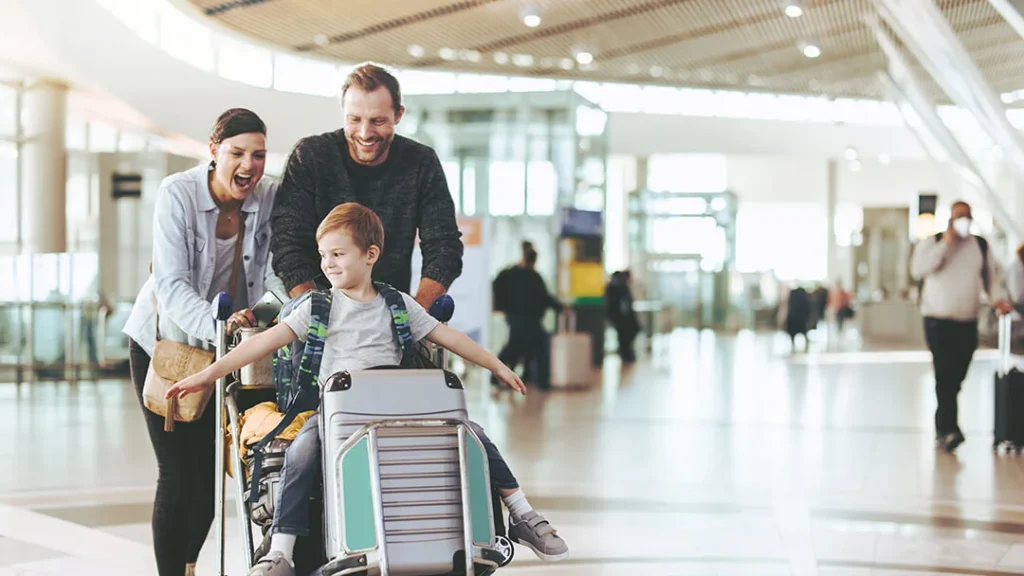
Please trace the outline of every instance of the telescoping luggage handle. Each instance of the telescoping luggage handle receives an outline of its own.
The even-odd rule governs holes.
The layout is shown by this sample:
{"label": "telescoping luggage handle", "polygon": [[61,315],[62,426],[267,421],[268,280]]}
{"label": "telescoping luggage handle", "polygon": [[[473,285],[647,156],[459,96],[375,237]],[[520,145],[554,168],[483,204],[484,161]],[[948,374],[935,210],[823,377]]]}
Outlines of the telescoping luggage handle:
{"label": "telescoping luggage handle", "polygon": [[576,332],[576,317],[575,310],[568,308],[560,313],[558,317],[558,331],[563,332],[572,333]]}
{"label": "telescoping luggage handle", "polygon": [[1013,367],[1013,361],[1011,352],[1012,346],[1012,324],[1015,319],[1019,319],[1016,310],[1007,314],[1001,314],[998,318],[998,346],[1000,362],[1000,370],[1003,375],[1008,374]]}

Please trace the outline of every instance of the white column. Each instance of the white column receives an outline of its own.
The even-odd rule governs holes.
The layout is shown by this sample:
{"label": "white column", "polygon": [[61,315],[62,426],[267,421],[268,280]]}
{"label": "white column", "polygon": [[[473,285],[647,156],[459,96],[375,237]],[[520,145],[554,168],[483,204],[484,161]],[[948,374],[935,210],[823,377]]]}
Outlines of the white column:
{"label": "white column", "polygon": [[839,169],[839,162],[834,158],[829,158],[827,172],[826,200],[827,234],[826,240],[827,252],[827,272],[825,282],[830,284],[841,275],[835,229],[835,220],[837,208],[837,204]]}
{"label": "white column", "polygon": [[29,253],[58,253],[66,251],[66,170],[67,157],[65,135],[67,85],[54,81],[43,79],[28,83],[23,91],[22,142],[20,153],[22,176],[21,199],[22,251]]}

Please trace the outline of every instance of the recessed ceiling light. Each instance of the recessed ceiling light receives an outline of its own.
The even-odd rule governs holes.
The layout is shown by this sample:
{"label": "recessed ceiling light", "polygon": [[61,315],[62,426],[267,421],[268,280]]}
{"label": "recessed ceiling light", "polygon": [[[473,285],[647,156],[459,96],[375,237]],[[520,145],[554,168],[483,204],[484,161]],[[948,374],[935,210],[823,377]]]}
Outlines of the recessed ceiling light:
{"label": "recessed ceiling light", "polygon": [[857,150],[853,147],[849,147],[845,149],[844,156],[846,159],[852,161],[857,159],[859,155]]}
{"label": "recessed ceiling light", "polygon": [[572,59],[568,58],[564,58],[560,60],[559,66],[564,70],[572,70],[574,67],[574,63]]}
{"label": "recessed ceiling light", "polygon": [[803,46],[802,51],[805,57],[810,58],[818,58],[821,54],[821,49],[817,45],[811,44]]}
{"label": "recessed ceiling light", "polygon": [[888,165],[891,161],[891,159],[889,155],[885,153],[881,153],[878,157],[879,162],[884,165]]}
{"label": "recessed ceiling light", "polygon": [[408,47],[408,51],[409,55],[415,58],[419,58],[425,56],[425,50],[422,46],[413,44]]}
{"label": "recessed ceiling light", "polygon": [[514,54],[512,57],[512,62],[516,65],[522,67],[528,67],[533,65],[534,59],[532,55],[524,54]]}
{"label": "recessed ceiling light", "polygon": [[851,160],[848,165],[850,170],[854,172],[858,172],[861,170],[862,166],[860,161],[858,160]]}
{"label": "recessed ceiling light", "polygon": [[577,62],[582,65],[586,65],[590,64],[594,61],[594,57],[592,53],[585,51],[579,51],[575,57]]}
{"label": "recessed ceiling light", "polygon": [[641,67],[636,64],[631,64],[627,65],[627,73],[631,75],[634,75],[639,73],[641,69],[639,68]]}
{"label": "recessed ceiling light", "polygon": [[541,19],[539,15],[535,14],[528,14],[523,17],[523,22],[527,27],[534,28],[538,27],[541,23]]}
{"label": "recessed ceiling light", "polygon": [[457,57],[457,52],[453,49],[445,47],[439,49],[438,53],[440,58],[444,60],[455,60]]}
{"label": "recessed ceiling light", "polygon": [[329,39],[326,35],[321,33],[322,34],[316,34],[313,38],[314,43],[319,46],[324,47],[329,43]]}
{"label": "recessed ceiling light", "polygon": [[655,77],[659,77],[663,74],[663,70],[662,67],[658,66],[652,66],[649,71],[651,76]]}
{"label": "recessed ceiling light", "polygon": [[481,58],[481,54],[475,50],[461,50],[459,53],[459,58],[465,61],[474,62],[480,62]]}
{"label": "recessed ceiling light", "polygon": [[507,64],[509,61],[509,57],[507,53],[501,52],[494,52],[493,55],[493,60],[498,64]]}
{"label": "recessed ceiling light", "polygon": [[790,3],[785,7],[784,11],[787,16],[791,18],[800,18],[803,14],[803,9],[799,5],[794,3]]}

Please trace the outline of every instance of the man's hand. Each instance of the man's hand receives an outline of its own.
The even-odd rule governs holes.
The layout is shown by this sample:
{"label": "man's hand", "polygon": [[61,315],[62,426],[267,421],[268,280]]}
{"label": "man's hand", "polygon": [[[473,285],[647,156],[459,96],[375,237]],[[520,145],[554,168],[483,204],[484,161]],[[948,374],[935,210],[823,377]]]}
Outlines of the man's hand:
{"label": "man's hand", "polygon": [[442,284],[432,279],[424,277],[421,280],[416,293],[416,300],[424,309],[429,311],[435,300],[444,294],[446,290]]}
{"label": "man's hand", "polygon": [[253,313],[250,309],[244,309],[233,314],[227,321],[227,328],[228,334],[233,334],[240,328],[251,328],[257,326],[257,321]]}
{"label": "man's hand", "polygon": [[316,284],[312,281],[308,281],[303,283],[296,286],[289,291],[289,296],[292,300],[308,292],[316,290]]}
{"label": "man's hand", "polygon": [[1004,315],[1008,314],[1014,310],[1014,306],[1009,301],[1005,300],[1001,300],[996,302],[994,306],[996,310],[1000,315]]}

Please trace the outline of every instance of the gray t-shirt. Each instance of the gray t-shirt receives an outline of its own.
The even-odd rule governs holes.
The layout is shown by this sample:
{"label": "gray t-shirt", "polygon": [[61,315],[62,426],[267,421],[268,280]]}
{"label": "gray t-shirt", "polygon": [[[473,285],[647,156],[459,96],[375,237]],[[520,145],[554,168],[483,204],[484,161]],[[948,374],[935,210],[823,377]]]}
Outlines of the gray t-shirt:
{"label": "gray t-shirt", "polygon": [[[392,315],[385,305],[384,298],[379,294],[370,302],[364,303],[350,299],[339,290],[332,290],[332,306],[320,370],[321,382],[337,372],[344,370],[355,371],[386,365],[400,365],[401,353],[392,328]],[[440,322],[432,317],[409,295],[402,293],[409,316],[409,325],[413,340],[418,341],[426,337]],[[305,341],[309,328],[311,303],[307,300],[283,319],[301,341]]]}

